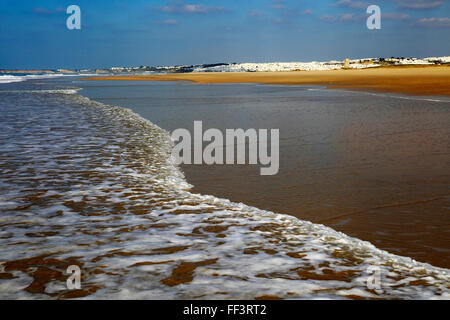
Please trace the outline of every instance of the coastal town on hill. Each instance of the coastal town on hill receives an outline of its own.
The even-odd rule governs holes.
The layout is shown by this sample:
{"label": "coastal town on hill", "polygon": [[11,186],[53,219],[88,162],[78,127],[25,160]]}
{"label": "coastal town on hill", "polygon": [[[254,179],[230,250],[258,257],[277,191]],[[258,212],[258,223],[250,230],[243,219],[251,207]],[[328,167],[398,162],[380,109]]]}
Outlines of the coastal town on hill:
{"label": "coastal town on hill", "polygon": [[405,57],[371,58],[336,60],[325,62],[277,62],[255,63],[224,63],[168,66],[125,66],[90,69],[50,69],[16,70],[0,69],[0,74],[93,74],[120,74],[173,73],[212,72],[269,72],[292,71],[310,71],[371,68],[377,67],[396,66],[406,66],[410,65],[415,66],[450,65],[450,56],[444,57],[411,58]]}

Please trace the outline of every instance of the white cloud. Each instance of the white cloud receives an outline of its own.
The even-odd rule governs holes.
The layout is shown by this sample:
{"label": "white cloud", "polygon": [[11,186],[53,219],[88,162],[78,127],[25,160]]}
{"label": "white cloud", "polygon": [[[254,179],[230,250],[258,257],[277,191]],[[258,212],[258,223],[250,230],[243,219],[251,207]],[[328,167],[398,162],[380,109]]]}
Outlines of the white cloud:
{"label": "white cloud", "polygon": [[433,17],[431,18],[423,18],[417,21],[414,25],[419,27],[428,28],[450,28],[450,18],[445,17],[443,18],[439,18]]}
{"label": "white cloud", "polygon": [[339,0],[339,1],[331,5],[333,6],[337,6],[355,9],[365,9],[369,6],[368,5],[367,3],[355,0]]}
{"label": "white cloud", "polygon": [[362,15],[357,15],[353,13],[345,13],[343,14],[339,14],[335,16],[329,15],[325,15],[320,18],[322,20],[328,22],[339,22],[343,23],[354,22],[360,22],[364,20],[366,16]]}
{"label": "white cloud", "polygon": [[383,11],[382,15],[382,19],[393,20],[407,20],[411,19],[411,16],[409,14],[399,13],[384,13]]}
{"label": "white cloud", "polygon": [[166,19],[168,20],[160,21],[156,21],[155,24],[168,25],[177,25],[178,23],[178,21],[173,19]]}
{"label": "white cloud", "polygon": [[222,7],[210,6],[206,6],[202,4],[190,4],[180,3],[176,3],[171,5],[165,6],[154,7],[155,10],[161,11],[166,13],[183,14],[204,14],[222,12],[226,11],[226,9]]}
{"label": "white cloud", "polygon": [[264,16],[265,14],[258,10],[254,9],[255,10],[251,10],[249,13],[249,15],[253,17],[257,17]]}
{"label": "white cloud", "polygon": [[442,6],[445,2],[447,0],[395,0],[397,3],[399,8],[413,9],[418,10],[431,9],[436,8]]}

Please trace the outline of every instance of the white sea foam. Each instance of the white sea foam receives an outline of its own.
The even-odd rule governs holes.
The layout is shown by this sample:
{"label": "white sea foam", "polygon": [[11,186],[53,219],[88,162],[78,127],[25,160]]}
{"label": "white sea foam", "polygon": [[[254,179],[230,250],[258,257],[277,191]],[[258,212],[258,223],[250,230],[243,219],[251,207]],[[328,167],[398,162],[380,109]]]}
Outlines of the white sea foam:
{"label": "white sea foam", "polygon": [[9,83],[25,81],[24,80],[22,76],[4,75],[0,75],[0,83]]}
{"label": "white sea foam", "polygon": [[63,77],[86,76],[94,75],[96,74],[62,74],[56,73],[54,74],[39,74],[17,75],[0,75],[0,83],[9,83],[27,81],[25,80],[42,79],[54,78]]}
{"label": "white sea foam", "polygon": [[[0,100],[2,111],[0,138],[1,151],[0,206],[3,212],[0,218],[0,246],[2,250],[0,265],[0,298],[63,298],[71,296],[59,276],[70,263],[80,265],[82,272],[82,288],[78,296],[89,298],[164,299],[203,298],[252,299],[266,294],[285,298],[401,298],[449,299],[450,271],[379,250],[369,243],[345,235],[330,228],[211,196],[191,193],[182,173],[170,157],[172,144],[168,133],[127,109],[100,104],[78,95],[55,93],[48,95],[21,92],[14,94],[9,101]],[[376,265],[382,272],[382,294],[367,288],[368,269]],[[53,276],[41,276],[39,282],[30,287],[37,272]]]}
{"label": "white sea foam", "polygon": [[0,94],[22,93],[27,94],[25,93],[32,94],[30,93],[41,94],[76,94],[79,90],[80,92],[81,88],[74,88],[72,89],[62,89],[44,90],[46,89],[38,90],[0,90]]}

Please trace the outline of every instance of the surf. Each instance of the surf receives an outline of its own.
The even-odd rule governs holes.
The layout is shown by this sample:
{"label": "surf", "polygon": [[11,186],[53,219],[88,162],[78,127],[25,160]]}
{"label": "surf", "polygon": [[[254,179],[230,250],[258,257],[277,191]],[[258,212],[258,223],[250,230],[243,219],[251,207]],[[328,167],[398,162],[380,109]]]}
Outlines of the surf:
{"label": "surf", "polygon": [[[80,266],[83,282],[79,297],[91,298],[166,299],[181,299],[197,297],[228,299],[253,299],[263,294],[291,299],[310,298],[350,298],[449,299],[450,271],[381,250],[367,242],[347,236],[328,227],[208,195],[192,193],[190,185],[171,155],[173,143],[168,132],[128,109],[99,103],[77,94],[21,92],[8,94],[9,100],[0,103],[4,116],[0,122],[7,125],[0,137],[1,196],[0,241],[2,252],[0,267],[0,298],[67,298],[71,293],[54,277],[43,277],[38,287],[31,285],[37,280],[36,267],[63,273],[68,263]],[[382,293],[375,292],[366,285],[373,275],[369,272],[375,266],[382,276]]]}

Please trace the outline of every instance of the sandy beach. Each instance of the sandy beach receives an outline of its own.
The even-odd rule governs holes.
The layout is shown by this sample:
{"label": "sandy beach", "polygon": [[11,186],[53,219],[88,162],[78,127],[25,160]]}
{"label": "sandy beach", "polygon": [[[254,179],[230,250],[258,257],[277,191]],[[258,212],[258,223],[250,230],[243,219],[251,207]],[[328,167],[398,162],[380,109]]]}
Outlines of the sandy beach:
{"label": "sandy beach", "polygon": [[[196,120],[202,120],[205,128],[216,128],[223,131],[227,128],[280,128],[280,172],[273,177],[259,176],[260,166],[182,165],[181,168],[194,193],[212,195],[259,208],[293,216],[299,219],[327,225],[348,235],[368,241],[391,252],[447,268],[450,262],[439,250],[446,250],[450,233],[443,227],[448,219],[446,212],[449,203],[448,192],[448,103],[439,98],[425,99],[420,96],[403,99],[390,94],[370,95],[361,91],[316,89],[300,86],[244,84],[211,85],[191,82],[115,81],[87,81],[82,94],[98,102],[129,108],[169,132],[179,128],[193,130],[192,125]],[[223,77],[271,76],[271,73],[217,74],[169,74],[167,78],[209,77],[216,80]],[[286,72],[278,74],[310,74],[310,72]],[[353,73],[366,74],[372,70],[367,71]],[[336,71],[336,75],[347,71]]]}
{"label": "sandy beach", "polygon": [[189,81],[201,84],[212,83],[250,83],[292,85],[322,85],[332,89],[342,89],[365,90],[380,92],[388,92],[417,95],[439,95],[450,96],[450,66],[397,66],[395,67],[386,67],[352,70],[310,71],[278,72],[215,73],[192,73],[157,75],[137,75],[94,77],[84,78],[92,80],[119,80],[142,81]]}
{"label": "sandy beach", "polygon": [[337,307],[321,308],[313,301],[350,300],[450,300],[450,28],[450,0],[398,0],[371,2],[359,0],[293,1],[205,1],[163,0],[159,1],[45,1],[0,2],[2,46],[0,63],[0,300],[142,300],[143,312],[162,313],[173,319],[286,318],[309,307],[314,314],[326,310],[333,316]]}
{"label": "sandy beach", "polygon": [[[421,98],[411,99],[336,90],[315,90],[294,86],[181,84],[166,82],[77,81],[83,96],[64,88],[73,88],[73,79],[63,78],[46,82],[38,79],[8,84],[0,93],[1,125],[6,134],[0,135],[0,184],[2,220],[0,224],[0,244],[2,255],[0,267],[0,299],[126,299],[395,299],[448,298],[449,271],[437,267],[448,268],[448,194],[449,114],[448,103]],[[259,166],[196,166],[174,167],[170,153],[172,146],[168,131],[187,126],[194,119],[203,119],[206,128],[251,127],[281,128],[279,175],[259,176]],[[383,278],[384,292],[377,293],[367,286],[368,266],[380,268],[387,276]],[[67,268],[77,266],[82,273],[82,288],[75,290],[67,287]]]}

